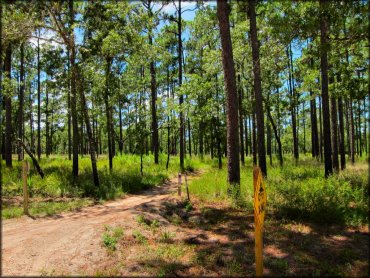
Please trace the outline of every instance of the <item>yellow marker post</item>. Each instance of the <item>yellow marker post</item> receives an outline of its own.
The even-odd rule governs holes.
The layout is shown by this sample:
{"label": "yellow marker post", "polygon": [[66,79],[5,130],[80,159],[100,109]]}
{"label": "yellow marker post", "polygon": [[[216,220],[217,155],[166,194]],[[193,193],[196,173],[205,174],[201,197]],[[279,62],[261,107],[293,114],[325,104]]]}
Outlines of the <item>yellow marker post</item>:
{"label": "yellow marker post", "polygon": [[267,198],[266,191],[262,176],[262,173],[259,167],[255,167],[253,173],[254,197],[254,208],[255,230],[255,249],[256,271],[256,276],[260,278],[263,274],[263,228]]}

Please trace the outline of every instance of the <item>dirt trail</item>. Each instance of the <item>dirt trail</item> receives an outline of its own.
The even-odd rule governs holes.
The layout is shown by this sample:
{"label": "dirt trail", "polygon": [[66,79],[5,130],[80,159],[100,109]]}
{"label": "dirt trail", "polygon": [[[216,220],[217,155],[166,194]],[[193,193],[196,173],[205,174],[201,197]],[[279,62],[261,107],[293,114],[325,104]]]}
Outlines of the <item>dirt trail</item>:
{"label": "dirt trail", "polygon": [[105,224],[110,225],[124,221],[126,225],[135,221],[135,217],[138,213],[137,209],[141,206],[147,204],[154,206],[158,205],[173,194],[177,187],[177,177],[162,185],[135,195],[130,195],[126,198],[102,204],[83,208],[78,211],[40,218],[32,219],[28,217],[6,220],[2,224],[2,276],[30,275],[36,276],[41,274],[52,266],[57,266],[60,270],[78,274],[87,270],[107,254],[100,243]]}

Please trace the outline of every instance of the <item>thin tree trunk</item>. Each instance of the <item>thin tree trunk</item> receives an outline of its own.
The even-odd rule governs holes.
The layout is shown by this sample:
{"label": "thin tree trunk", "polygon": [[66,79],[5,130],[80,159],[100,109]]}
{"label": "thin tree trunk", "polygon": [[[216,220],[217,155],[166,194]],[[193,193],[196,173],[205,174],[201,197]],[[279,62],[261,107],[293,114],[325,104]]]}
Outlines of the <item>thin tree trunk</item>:
{"label": "thin tree trunk", "polygon": [[[71,160],[72,147],[71,126],[71,78],[69,78],[68,83],[67,102],[67,106],[68,112],[67,116],[68,120],[67,119],[68,131],[67,129],[68,137],[68,159]],[[67,48],[68,64],[68,70],[69,76],[71,76],[70,61],[70,52],[69,48]]]}
{"label": "thin tree trunk", "polygon": [[269,156],[270,166],[272,166],[272,153],[271,142],[272,138],[271,133],[271,127],[269,121],[267,123],[267,155]]}
{"label": "thin tree trunk", "polygon": [[237,76],[238,86],[237,88],[238,92],[239,112],[239,129],[240,143],[239,141],[240,147],[240,157],[242,165],[245,165],[244,152],[244,138],[243,133],[244,135],[243,124],[243,109],[242,105],[243,95],[243,89],[242,87],[240,74],[239,72]]}
{"label": "thin tree trunk", "polygon": [[[150,62],[151,88],[151,103],[152,125],[152,150],[154,154],[154,160],[155,164],[159,164],[159,151],[158,132],[157,111],[156,106],[157,94],[156,73],[155,67],[155,63],[152,59]],[[153,35],[149,34],[149,44],[153,46],[153,41],[152,36]]]}
{"label": "thin tree trunk", "polygon": [[270,122],[273,128],[275,136],[278,146],[278,155],[280,167],[284,166],[283,165],[283,161],[282,146],[280,138],[278,131],[278,129],[273,120],[270,109],[267,105],[267,111],[269,119]]}
{"label": "thin tree trunk", "polygon": [[227,114],[226,112],[227,126],[227,144],[228,166],[228,183],[233,184],[240,184],[240,175],[239,152],[238,118],[238,100],[236,86],[235,72],[229,23],[229,18],[230,8],[226,1],[218,0],[217,3],[217,15],[219,23],[222,51],[222,61],[224,73],[224,77],[226,96]]}
{"label": "thin tree trunk", "polygon": [[[18,117],[19,115],[18,122],[18,138],[22,140],[23,142],[24,131],[23,127],[24,119],[24,94],[25,86],[24,82],[25,82],[24,61],[24,42],[22,42],[20,48],[20,81],[19,102],[19,112]],[[23,149],[20,145],[18,148],[18,161],[24,160],[23,159]]]}
{"label": "thin tree trunk", "polygon": [[112,142],[111,121],[110,115],[109,94],[109,83],[110,69],[112,60],[108,57],[106,60],[106,79],[105,90],[104,99],[106,114],[106,122],[108,141],[108,148],[109,166],[110,172],[113,168],[113,161]]}
{"label": "thin tree trunk", "polygon": [[[178,17],[177,21],[178,25],[178,30],[177,34],[178,38],[178,63],[179,69],[178,68],[179,85],[180,89],[182,85],[182,19],[181,0],[179,0],[178,3]],[[180,119],[180,126],[179,130],[180,136],[180,168],[182,173],[184,170],[184,158],[185,154],[184,147],[185,147],[184,142],[184,117],[182,109],[183,109],[183,100],[184,102],[183,94],[180,94],[179,99],[179,105],[180,111],[179,115]]]}
{"label": "thin tree trunk", "polygon": [[336,99],[333,97],[331,97],[331,114],[332,140],[332,148],[333,168],[336,173],[340,172],[339,171],[339,167],[338,152],[338,133],[337,114]]}
{"label": "thin tree trunk", "polygon": [[78,177],[78,172],[79,168],[78,161],[78,149],[79,141],[78,126],[77,109],[76,105],[77,105],[76,79],[76,73],[77,75],[76,68],[75,59],[76,53],[75,44],[74,31],[72,27],[74,23],[74,19],[73,0],[69,0],[69,11],[71,32],[70,35],[70,55],[71,77],[71,105],[72,127],[73,132],[72,145],[72,152],[73,156],[72,165],[73,163],[72,170],[72,175],[74,178]]}
{"label": "thin tree trunk", "polygon": [[91,161],[93,176],[94,185],[97,187],[101,186],[100,185],[99,177],[97,169],[96,150],[96,146],[95,141],[93,136],[90,122],[87,105],[85,96],[84,92],[83,79],[82,81],[83,76],[81,75],[79,69],[76,74],[79,78],[78,77],[79,83],[79,88],[78,90],[80,98],[80,102],[81,108],[85,122],[86,128],[87,133],[89,142],[89,146]]}
{"label": "thin tree trunk", "polygon": [[40,43],[39,45],[40,37],[40,29],[39,31],[37,43],[37,85],[38,83],[37,92],[38,105],[37,112],[37,121],[38,125],[37,130],[37,155],[39,162],[41,158],[41,81],[40,72],[41,68],[40,59]]}
{"label": "thin tree trunk", "polygon": [[[12,167],[12,111],[12,101],[11,92],[9,88],[9,91],[5,92],[4,96],[5,110],[5,144],[4,157],[6,162],[6,166],[10,168]],[[11,80],[11,64],[12,48],[11,44],[9,44],[6,50],[4,68],[5,74],[9,81]]]}
{"label": "thin tree trunk", "polygon": [[123,153],[123,135],[122,118],[122,105],[120,99],[119,102],[119,149],[121,157]]}
{"label": "thin tree trunk", "polygon": [[331,140],[330,115],[329,106],[328,83],[328,58],[327,60],[328,44],[327,40],[328,34],[328,20],[326,4],[328,4],[324,0],[320,0],[320,40],[321,62],[322,100],[323,112],[323,125],[325,126],[324,135],[324,144],[325,166],[325,177],[328,177],[333,172],[332,159],[331,155],[332,153]]}
{"label": "thin tree trunk", "polygon": [[343,104],[342,97],[338,97],[338,102],[339,120],[339,129],[340,141],[339,148],[340,158],[341,170],[343,170],[346,168],[345,149],[344,127],[343,108]]}
{"label": "thin tree trunk", "polygon": [[[49,89],[45,84],[45,149],[46,157],[49,157],[49,149],[50,151],[49,144],[49,133],[50,129],[49,120]],[[46,85],[46,82],[45,83]]]}
{"label": "thin tree trunk", "polygon": [[266,158],[264,128],[264,115],[263,110],[262,91],[260,69],[259,44],[257,35],[256,12],[255,10],[256,0],[249,1],[249,3],[250,30],[252,46],[253,65],[254,83],[254,89],[255,101],[257,124],[257,130],[258,152],[258,162],[262,172],[264,176],[267,176]]}
{"label": "thin tree trunk", "polygon": [[191,144],[191,129],[190,120],[188,116],[187,120],[188,126],[188,134],[189,140],[188,138],[189,150],[189,154],[190,158],[192,157]]}
{"label": "thin tree trunk", "polygon": [[355,130],[353,114],[352,103],[353,103],[352,98],[350,98],[349,103],[349,108],[350,126],[350,143],[351,163],[354,164],[355,162]]}

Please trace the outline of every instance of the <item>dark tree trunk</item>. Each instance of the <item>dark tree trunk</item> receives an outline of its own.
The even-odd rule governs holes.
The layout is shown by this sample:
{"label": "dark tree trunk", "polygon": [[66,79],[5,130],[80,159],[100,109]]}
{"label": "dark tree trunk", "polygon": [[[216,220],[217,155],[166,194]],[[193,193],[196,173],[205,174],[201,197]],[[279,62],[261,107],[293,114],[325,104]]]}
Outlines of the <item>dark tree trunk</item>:
{"label": "dark tree trunk", "polygon": [[77,70],[75,62],[75,58],[76,54],[75,44],[74,31],[72,27],[74,23],[74,17],[73,0],[69,0],[69,6],[70,26],[71,30],[70,31],[70,55],[71,77],[71,105],[72,127],[73,133],[72,144],[73,162],[72,160],[73,167],[72,171],[72,175],[74,178],[78,177],[78,172],[79,168],[78,161],[78,155],[79,137],[78,130],[77,105],[76,79]]}
{"label": "dark tree trunk", "polygon": [[106,60],[106,79],[105,90],[104,99],[106,114],[106,124],[107,130],[108,144],[108,148],[109,166],[110,172],[113,168],[113,157],[112,142],[111,117],[110,119],[111,112],[110,114],[109,95],[109,85],[110,69],[112,60],[108,57]]}
{"label": "dark tree trunk", "polygon": [[[4,96],[5,110],[5,144],[4,157],[6,162],[6,166],[11,168],[12,166],[12,104],[11,91],[10,90],[6,92],[5,92]],[[11,80],[11,64],[12,48],[10,44],[9,44],[6,50],[5,57],[4,69],[6,77],[10,80]]]}
{"label": "dark tree trunk", "polygon": [[[179,83],[179,87],[183,86],[182,85],[182,19],[181,0],[179,0],[178,3],[178,17],[177,21],[178,25],[178,30],[177,34],[178,38],[178,64],[179,68],[178,73]],[[184,140],[184,117],[182,109],[183,105],[184,98],[182,94],[180,94],[179,98],[180,114],[179,112],[180,122],[180,126],[179,130],[180,136],[180,168],[182,173],[184,170],[184,158],[185,154],[184,147],[185,149]]]}
{"label": "dark tree trunk", "polygon": [[325,177],[328,177],[333,172],[332,159],[331,132],[329,104],[328,85],[328,61],[327,57],[328,47],[328,18],[326,4],[327,4],[324,0],[320,0],[320,46],[321,64],[322,98],[323,114],[324,136],[324,145],[325,167]]}
{"label": "dark tree trunk", "polygon": [[81,109],[84,118],[89,142],[89,146],[91,161],[93,176],[94,185],[99,188],[100,184],[99,177],[97,169],[96,150],[97,149],[93,135],[88,112],[85,95],[84,92],[83,76],[81,75],[79,69],[77,73],[76,71],[76,76],[78,76],[79,83],[79,87],[78,89],[80,101]]}
{"label": "dark tree trunk", "polygon": [[35,153],[35,143],[33,123],[33,103],[32,90],[32,86],[30,83],[29,92],[29,111],[30,129],[30,140],[31,144],[30,149],[32,153]]}
{"label": "dark tree trunk", "polygon": [[49,134],[50,130],[49,117],[49,89],[46,84],[45,87],[45,149],[46,157],[49,157],[50,146],[49,145]]}
{"label": "dark tree trunk", "polygon": [[243,89],[242,87],[240,73],[238,73],[237,78],[238,83],[237,90],[238,88],[238,93],[239,113],[239,132],[240,140],[239,138],[240,150],[240,157],[242,165],[245,165],[244,152],[244,138],[243,133],[244,135],[243,122],[243,109],[242,105],[243,95]]}
{"label": "dark tree trunk", "polygon": [[320,135],[319,141],[320,143],[319,147],[320,151],[320,161],[323,162],[323,139],[322,122],[322,112],[321,97],[319,97],[319,119]]}
{"label": "dark tree trunk", "polygon": [[349,109],[350,125],[350,147],[351,159],[351,163],[354,164],[355,162],[355,130],[353,112],[352,105],[353,101],[351,97],[348,104],[349,105]]}
{"label": "dark tree trunk", "polygon": [[257,165],[257,144],[256,127],[256,120],[255,107],[253,108],[252,121],[252,147],[253,161],[253,165]]}
{"label": "dark tree trunk", "polygon": [[37,155],[39,161],[41,158],[41,81],[40,72],[41,68],[40,59],[40,43],[39,45],[40,37],[40,31],[39,29],[37,48],[37,85],[38,83],[37,90],[37,97],[38,101],[37,112],[37,124],[38,122],[37,131]]}
{"label": "dark tree trunk", "polygon": [[227,145],[228,167],[228,182],[231,184],[240,184],[240,175],[239,152],[238,118],[238,100],[236,87],[235,70],[232,49],[232,45],[230,33],[229,18],[230,7],[229,7],[227,1],[217,0],[217,15],[219,23],[222,51],[222,61],[224,73],[224,77],[226,96],[227,114],[226,112],[227,124]]}
{"label": "dark tree trunk", "polygon": [[338,99],[338,103],[339,121],[339,134],[340,142],[339,146],[340,160],[341,170],[344,170],[346,166],[345,151],[344,125],[343,110],[343,104],[342,97],[339,97]]}
{"label": "dark tree trunk", "polygon": [[[68,129],[68,159],[71,160],[72,147],[71,126],[71,84],[71,80],[68,80],[68,84],[67,101],[67,106],[68,112],[67,116],[68,120],[67,119]],[[70,65],[70,53],[69,48],[67,48],[68,64],[68,70],[69,74],[71,72]]]}
{"label": "dark tree trunk", "polygon": [[292,59],[290,54],[291,44],[287,49],[288,62],[289,72],[289,87],[290,95],[291,99],[290,108],[292,123],[293,144],[293,154],[296,162],[298,161],[299,157],[299,152],[298,143],[297,132],[296,111],[296,101],[295,90],[293,72]]}
{"label": "dark tree trunk", "polygon": [[272,146],[271,142],[272,138],[271,133],[271,126],[268,120],[267,125],[267,155],[269,156],[269,160],[271,167],[272,165],[272,149],[271,144]]}
{"label": "dark tree trunk", "polygon": [[333,168],[336,173],[340,172],[339,171],[339,167],[338,150],[338,133],[337,114],[336,99],[333,97],[331,97],[331,114],[332,140],[332,148]]}
{"label": "dark tree trunk", "polygon": [[122,118],[122,105],[120,99],[119,101],[119,109],[118,107],[119,113],[119,148],[120,154],[122,157],[123,151],[123,135]]}
{"label": "dark tree trunk", "polygon": [[192,157],[191,144],[191,129],[190,120],[191,119],[187,118],[188,128],[188,136],[189,140],[188,138],[189,150],[189,154],[190,158]]}
{"label": "dark tree trunk", "polygon": [[362,142],[361,125],[361,102],[359,99],[357,102],[358,122],[358,133],[359,149],[358,147],[359,151],[360,157],[362,157],[362,150],[363,146]]}
{"label": "dark tree trunk", "polygon": [[278,156],[280,167],[284,166],[283,165],[283,161],[282,146],[280,138],[278,131],[278,129],[273,120],[269,106],[267,106],[267,111],[269,119],[270,122],[273,128],[275,136],[278,146]]}
{"label": "dark tree trunk", "polygon": [[[23,132],[24,116],[24,98],[25,82],[24,61],[24,43],[21,43],[20,50],[20,83],[19,100],[18,129],[18,138],[22,140],[23,142],[24,130]],[[18,148],[18,159],[19,161],[23,160],[23,149],[20,145]]]}
{"label": "dark tree trunk", "polygon": [[245,152],[246,158],[249,154],[248,149],[248,132],[247,119],[245,115],[244,120],[244,124],[245,140]]}
{"label": "dark tree trunk", "polygon": [[318,157],[319,155],[319,143],[318,136],[317,121],[316,102],[315,96],[314,96],[312,91],[310,91],[310,104],[311,124],[311,147],[312,157]]}
{"label": "dark tree trunk", "polygon": [[262,94],[261,79],[260,70],[259,47],[259,43],[257,35],[256,12],[255,10],[256,0],[249,1],[250,32],[252,47],[253,64],[254,84],[254,89],[255,101],[257,124],[257,130],[258,152],[258,162],[262,172],[264,176],[267,176],[266,157],[265,145],[264,130],[264,118],[263,107]]}
{"label": "dark tree trunk", "polygon": [[[155,164],[159,164],[159,149],[158,132],[157,111],[156,106],[157,94],[156,73],[155,67],[155,63],[152,59],[150,63],[151,85],[151,103],[152,125],[152,150],[154,154],[154,160]],[[152,35],[150,33],[149,36],[149,45],[153,45]]]}

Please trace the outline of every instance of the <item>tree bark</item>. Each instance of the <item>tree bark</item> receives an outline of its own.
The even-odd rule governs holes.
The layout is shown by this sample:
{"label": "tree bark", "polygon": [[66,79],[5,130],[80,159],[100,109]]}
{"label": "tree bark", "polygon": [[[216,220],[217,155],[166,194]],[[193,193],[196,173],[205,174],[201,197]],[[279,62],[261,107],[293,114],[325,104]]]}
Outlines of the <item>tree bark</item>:
{"label": "tree bark", "polygon": [[[152,59],[150,62],[151,85],[151,103],[152,125],[152,150],[154,154],[154,160],[155,164],[159,164],[159,151],[158,132],[157,111],[156,106],[157,94],[156,73],[155,67],[155,63]],[[153,41],[152,36],[153,35],[149,34],[149,45],[153,46]]]}
{"label": "tree bark", "polygon": [[110,69],[112,60],[110,58],[106,58],[106,79],[105,90],[104,99],[106,115],[106,124],[107,130],[108,144],[108,148],[109,166],[110,172],[113,168],[113,162],[112,141],[112,137],[110,112],[109,97],[109,83]]}
{"label": "tree bark", "polygon": [[[178,3],[178,17],[177,21],[178,25],[178,30],[177,34],[178,38],[178,64],[179,68],[178,72],[179,84],[179,88],[181,88],[182,84],[182,19],[181,0],[179,0]],[[179,130],[180,136],[180,168],[182,173],[184,170],[184,158],[185,154],[184,147],[185,149],[184,140],[184,117],[182,109],[183,109],[183,104],[184,98],[182,94],[180,94],[179,99],[179,105],[180,111],[179,115],[180,119],[180,126]]]}
{"label": "tree bark", "polygon": [[324,146],[325,168],[325,177],[328,177],[333,172],[332,159],[331,155],[332,151],[331,140],[330,115],[329,106],[328,83],[328,60],[327,56],[328,48],[328,18],[326,4],[325,0],[320,0],[320,46],[321,64],[322,98],[323,114],[324,136]]}
{"label": "tree bark", "polygon": [[240,157],[242,165],[245,165],[244,152],[244,140],[243,117],[243,109],[242,105],[243,95],[243,89],[242,87],[240,73],[238,73],[237,78],[238,85],[237,87],[238,93],[239,113],[239,132],[240,140],[239,138],[240,150]]}
{"label": "tree bark", "polygon": [[120,154],[122,157],[123,151],[123,135],[122,118],[122,104],[120,99],[119,101],[119,109],[118,107],[119,113],[119,148]]}
{"label": "tree bark", "polygon": [[267,106],[267,111],[270,122],[273,128],[276,140],[278,144],[278,155],[280,167],[284,166],[283,165],[283,161],[282,146],[280,138],[278,131],[278,129],[273,120],[269,106]]}
{"label": "tree bark", "polygon": [[79,141],[78,126],[77,109],[76,107],[77,103],[76,80],[76,74],[77,74],[76,70],[75,58],[76,54],[74,32],[73,27],[74,21],[74,17],[73,0],[69,0],[70,32],[70,55],[71,77],[71,105],[72,127],[73,132],[72,145],[73,160],[72,162],[73,166],[72,167],[72,175],[74,178],[78,177],[79,166],[78,163],[78,151]]}
{"label": "tree bark", "polygon": [[[5,110],[5,144],[4,157],[6,162],[6,166],[10,168],[12,167],[12,131],[13,133],[12,126],[12,91],[9,87],[9,90],[5,92],[4,96]],[[11,65],[12,47],[10,43],[6,49],[4,68],[5,74],[9,81],[11,80]]]}
{"label": "tree bark", "polygon": [[217,15],[219,23],[221,41],[222,51],[222,59],[226,96],[226,104],[227,110],[226,114],[227,122],[227,145],[228,167],[228,183],[233,184],[240,184],[240,175],[239,152],[238,118],[238,100],[236,86],[235,72],[230,32],[229,19],[229,15],[230,9],[227,2],[222,0],[217,0]]}
{"label": "tree bark", "polygon": [[332,140],[332,150],[333,168],[336,173],[340,172],[339,171],[339,167],[338,150],[338,133],[337,114],[336,99],[333,97],[331,97],[331,114]]}
{"label": "tree bark", "polygon": [[293,144],[293,155],[295,159],[296,163],[298,161],[299,157],[299,152],[298,143],[297,132],[296,109],[296,102],[295,89],[293,77],[293,66],[291,65],[292,61],[292,58],[290,53],[291,51],[291,44],[287,49],[288,62],[289,74],[289,87],[290,95],[291,99],[290,108],[292,123]]}
{"label": "tree bark", "polygon": [[37,121],[38,125],[37,130],[37,155],[39,162],[41,158],[41,83],[40,85],[41,81],[40,73],[41,69],[40,60],[40,43],[39,45],[40,37],[40,31],[39,29],[39,34],[37,42],[37,85],[38,83],[37,90],[37,97],[38,101],[37,112]]}
{"label": "tree bark", "polygon": [[257,124],[257,130],[258,152],[258,162],[262,172],[265,177],[267,176],[266,158],[264,128],[264,115],[263,110],[262,91],[260,70],[259,47],[259,43],[257,35],[256,12],[255,10],[256,2],[255,0],[250,0],[249,5],[250,29],[252,47],[253,64],[254,84],[254,89],[255,101]]}
{"label": "tree bark", "polygon": [[339,146],[340,160],[341,170],[343,170],[346,168],[345,149],[345,144],[344,139],[345,141],[344,132],[344,127],[343,108],[343,104],[342,97],[338,97],[338,102],[339,122],[339,134],[340,142]]}
{"label": "tree bark", "polygon": [[[24,42],[22,42],[20,48],[20,83],[19,100],[18,129],[18,138],[20,138],[23,142],[24,132],[23,128],[24,120],[24,99],[25,81],[24,60]],[[23,149],[19,145],[18,152],[18,161],[22,161],[23,159]]]}
{"label": "tree bark", "polygon": [[80,103],[82,112],[84,118],[89,142],[89,146],[91,161],[93,176],[94,185],[99,188],[100,184],[97,168],[96,152],[97,148],[93,135],[89,117],[85,94],[84,95],[83,77],[78,68],[76,74],[79,78],[78,77],[79,82],[79,86],[78,90],[80,99]]}
{"label": "tree bark", "polygon": [[355,130],[353,112],[352,105],[353,101],[351,97],[348,104],[349,105],[349,109],[350,127],[350,143],[351,163],[354,164],[355,162]]}

